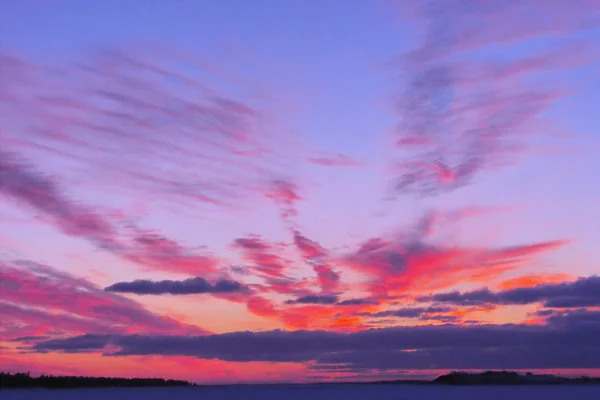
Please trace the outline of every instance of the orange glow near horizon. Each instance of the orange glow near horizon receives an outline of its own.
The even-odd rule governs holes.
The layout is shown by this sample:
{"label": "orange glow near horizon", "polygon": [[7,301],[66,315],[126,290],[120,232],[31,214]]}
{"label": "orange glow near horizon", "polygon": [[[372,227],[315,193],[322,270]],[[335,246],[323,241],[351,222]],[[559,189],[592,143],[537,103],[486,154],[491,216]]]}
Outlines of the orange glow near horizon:
{"label": "orange glow near horizon", "polygon": [[46,7],[15,1],[0,6],[0,369],[51,374],[163,377],[206,383],[298,382],[389,379],[408,376],[430,376],[438,371],[503,367],[519,370],[555,370],[564,375],[600,367],[600,241],[597,182],[600,116],[593,104],[600,104],[597,72],[600,68],[600,9],[598,0],[578,0],[575,7],[548,0],[515,2],[423,0],[384,2],[355,1],[322,8],[314,2],[270,2],[266,8],[251,2],[211,2],[188,4],[186,13],[174,2],[159,2],[147,11],[140,0],[95,3],[91,14],[79,6]]}

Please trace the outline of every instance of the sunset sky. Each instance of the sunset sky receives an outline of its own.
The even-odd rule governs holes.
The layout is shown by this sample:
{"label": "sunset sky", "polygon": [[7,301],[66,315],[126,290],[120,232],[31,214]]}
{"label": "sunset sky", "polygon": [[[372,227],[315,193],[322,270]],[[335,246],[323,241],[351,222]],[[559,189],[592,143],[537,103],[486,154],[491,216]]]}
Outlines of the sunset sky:
{"label": "sunset sky", "polygon": [[450,370],[511,369],[600,376],[600,157],[600,2],[596,0],[524,0],[520,1],[402,0],[170,0],[0,0],[0,370],[61,374],[180,378],[202,383],[358,380],[428,377]]}

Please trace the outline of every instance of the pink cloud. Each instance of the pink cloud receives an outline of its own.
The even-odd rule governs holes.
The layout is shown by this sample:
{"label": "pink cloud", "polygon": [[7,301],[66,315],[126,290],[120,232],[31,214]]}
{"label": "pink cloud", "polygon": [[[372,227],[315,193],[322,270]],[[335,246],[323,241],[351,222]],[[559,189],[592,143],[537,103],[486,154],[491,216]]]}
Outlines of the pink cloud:
{"label": "pink cloud", "polygon": [[307,160],[312,163],[320,166],[329,167],[351,167],[360,166],[361,163],[348,156],[341,154],[329,155],[331,156],[324,155],[316,157],[309,157]]}
{"label": "pink cloud", "polygon": [[[517,163],[528,148],[532,137],[548,133],[548,127],[543,116],[549,108],[570,91],[556,85],[556,81],[541,82],[530,77],[540,78],[553,71],[589,65],[599,59],[598,47],[589,42],[557,40],[566,35],[571,39],[594,25],[600,15],[597,8],[566,8],[560,1],[516,3],[506,7],[490,3],[477,3],[467,10],[458,2],[450,1],[417,11],[415,15],[421,14],[424,34],[416,49],[408,53],[398,65],[403,69],[407,79],[396,101],[396,110],[401,120],[396,129],[396,141],[399,147],[398,177],[394,185],[397,192],[424,195],[438,194],[454,190],[468,184],[491,169],[503,168]],[[535,38],[551,41],[552,49],[521,57],[497,59],[489,55],[472,59],[473,52],[495,45],[521,43]]]}
{"label": "pink cloud", "polygon": [[309,239],[301,234],[298,230],[294,229],[292,232],[295,246],[300,252],[307,263],[312,266],[313,270],[317,275],[317,280],[321,288],[325,292],[330,292],[336,290],[340,283],[340,274],[327,264],[327,261],[326,257],[329,252],[318,243]]}
{"label": "pink cloud", "polygon": [[[38,263],[23,261],[0,261],[0,313],[7,316],[0,330],[0,341],[27,336],[77,336],[89,333],[110,335],[110,340],[141,333],[182,342],[208,331],[185,322],[177,310],[164,317],[113,291],[151,295],[207,294],[228,313],[247,312],[253,326],[283,326],[287,330],[265,333],[267,347],[285,337],[315,346],[321,337],[332,337],[332,346],[352,337],[374,337],[373,332],[407,332],[407,340],[421,340],[418,333],[441,332],[431,343],[447,338],[452,331],[479,332],[484,314],[492,320],[505,311],[502,304],[442,308],[427,302],[458,286],[495,285],[505,291],[573,281],[565,274],[537,274],[526,271],[541,257],[569,243],[565,240],[524,243],[512,247],[468,245],[445,239],[448,226],[482,214],[504,212],[509,208],[468,207],[447,212],[430,211],[395,233],[372,237],[340,253],[302,228],[298,202],[310,200],[304,184],[303,166],[352,167],[362,164],[347,155],[314,153],[292,145],[261,88],[213,64],[170,49],[96,49],[72,63],[45,65],[29,63],[27,59],[0,54],[0,103],[6,104],[0,141],[0,195],[63,234],[84,241],[126,263],[136,264],[140,270],[184,275],[193,279],[120,281],[104,290],[91,282]],[[423,13],[411,3],[413,22],[422,22],[423,40],[396,64],[407,79],[394,106],[399,121],[395,131],[394,192],[421,195],[442,194],[460,188],[486,176],[489,171],[516,164],[531,146],[529,139],[545,132],[547,111],[572,90],[557,86],[549,74],[597,62],[595,43],[561,39],[537,54],[498,59],[476,52],[521,44],[532,39],[547,41],[584,32],[600,15],[597,0],[567,7],[561,0],[535,1],[499,6],[492,1],[464,5],[460,0],[450,0]],[[259,196],[270,198],[289,236],[277,242],[253,226],[246,231],[260,233],[236,238],[228,249],[238,255],[242,265],[230,266],[210,250],[177,240],[132,219],[132,212],[109,212],[69,191],[74,180],[90,199],[97,193],[148,202],[183,212],[241,210]],[[189,374],[186,368],[230,368],[227,346],[218,363],[193,361],[195,348],[176,358],[168,358],[149,346],[149,357],[165,357],[160,360],[127,362],[130,369],[138,365],[178,365],[177,374]],[[593,315],[582,309],[580,314],[562,311],[551,317],[574,323]],[[335,355],[324,345],[324,370],[335,376]],[[372,365],[362,364],[362,354],[345,361],[344,368],[358,365],[373,374]],[[518,334],[527,325],[545,322],[537,309],[535,318],[511,327]],[[315,359],[300,357],[290,370],[298,372]],[[254,332],[229,333],[222,338],[261,338]],[[389,347],[372,356],[387,361]],[[400,356],[417,363],[410,349]],[[113,360],[131,360],[131,356],[115,355]],[[99,352],[88,359],[101,364]],[[352,371],[341,370],[339,376],[352,376]],[[77,358],[64,355],[65,363]],[[95,364],[87,370],[103,370]]]}
{"label": "pink cloud", "polygon": [[67,235],[87,240],[99,248],[151,269],[192,275],[218,273],[218,260],[210,254],[197,254],[172,240],[152,231],[142,229],[129,222],[124,226],[109,215],[83,203],[77,203],[68,197],[57,180],[50,176],[40,172],[13,154],[0,150],[0,174],[3,178],[0,184],[0,193],[15,201],[19,205],[24,205],[42,214],[43,219]]}
{"label": "pink cloud", "polygon": [[432,236],[435,232],[437,222],[440,218],[430,212],[418,221],[414,228],[408,234],[388,239],[374,238],[365,242],[355,251],[343,257],[340,262],[371,278],[366,288],[377,298],[384,298],[452,287],[460,283],[473,283],[489,281],[498,277],[509,271],[516,270],[525,266],[541,254],[566,245],[569,241],[554,241],[504,248],[471,248],[467,246],[448,246],[434,240]]}
{"label": "pink cloud", "polygon": [[289,222],[289,219],[297,216],[298,212],[296,206],[297,202],[302,199],[299,194],[297,185],[287,180],[278,179],[273,181],[267,192],[267,197],[271,198],[280,208],[280,215],[284,220]]}
{"label": "pink cloud", "polygon": [[[266,179],[271,179],[292,156],[287,150],[289,144],[280,132],[275,117],[268,112],[270,105],[251,95],[254,89],[214,65],[173,49],[103,48],[79,56],[78,62],[59,65],[34,65],[6,53],[0,59],[3,72],[1,98],[10,103],[4,114],[5,133],[0,140],[15,149],[32,154],[71,159],[78,167],[79,175],[126,195],[152,194],[154,201],[180,208],[193,206],[232,207],[245,197],[255,195],[257,186]],[[197,79],[198,73],[228,80],[227,89]],[[176,59],[190,68],[176,68]],[[173,159],[177,159],[180,168],[170,168]],[[113,185],[116,176],[123,185]],[[233,96],[231,85],[239,89]]]}
{"label": "pink cloud", "polygon": [[135,301],[108,292],[88,281],[57,270],[49,266],[29,261],[5,261],[0,263],[1,289],[0,303],[8,318],[5,322],[8,329],[2,334],[10,336],[3,339],[16,336],[52,334],[58,330],[68,334],[75,332],[129,332],[152,331],[158,333],[202,333],[207,331],[199,327],[183,324],[171,318],[157,315],[145,309]]}

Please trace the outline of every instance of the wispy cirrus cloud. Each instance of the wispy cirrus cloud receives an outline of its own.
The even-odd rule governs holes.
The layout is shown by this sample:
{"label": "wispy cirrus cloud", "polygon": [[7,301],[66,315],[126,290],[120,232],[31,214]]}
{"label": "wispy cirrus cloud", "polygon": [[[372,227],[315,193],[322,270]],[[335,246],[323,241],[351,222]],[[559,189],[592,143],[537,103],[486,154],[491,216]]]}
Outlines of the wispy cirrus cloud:
{"label": "wispy cirrus cloud", "polygon": [[[423,31],[420,44],[395,64],[401,67],[408,78],[395,105],[401,120],[395,131],[400,154],[395,185],[395,192],[428,195],[444,193],[471,183],[486,171],[515,164],[534,136],[547,134],[550,127],[544,120],[545,113],[571,90],[556,86],[556,81],[543,81],[546,74],[566,68],[572,69],[597,62],[600,54],[597,47],[590,42],[578,40],[583,32],[598,25],[599,10],[581,0],[579,10],[566,10],[561,2],[530,1],[505,7],[493,4],[476,4],[468,9],[458,2],[413,3],[412,14]],[[507,60],[488,54],[482,62],[477,51],[494,46],[522,44],[533,39],[545,40],[551,49]]]}
{"label": "wispy cirrus cloud", "polygon": [[[0,195],[56,230],[113,256],[127,268],[131,262],[152,275],[153,279],[122,278],[106,288],[38,263],[9,261],[0,263],[0,312],[3,316],[0,341],[39,359],[60,353],[65,365],[78,357],[82,361],[146,359],[200,370],[211,360],[225,372],[231,363],[284,363],[319,374],[391,374],[402,368],[599,368],[597,277],[575,278],[566,274],[536,274],[533,269],[539,258],[568,244],[567,240],[524,241],[514,246],[463,244],[451,226],[490,210],[480,206],[444,212],[445,199],[410,223],[389,220],[393,233],[367,235],[359,245],[331,234],[335,229],[324,223],[311,233],[306,220],[314,218],[318,207],[344,208],[343,199],[315,206],[311,201],[309,173],[329,168],[361,166],[360,161],[340,153],[317,153],[295,143],[294,128],[281,126],[279,108],[260,87],[207,61],[170,47],[114,47],[75,54],[64,62],[49,64],[0,52],[0,103],[4,105],[0,141]],[[422,28],[416,48],[390,65],[402,73],[394,105],[396,116],[393,182],[395,194],[440,195],[479,181],[494,170],[517,164],[538,135],[551,134],[548,112],[575,89],[557,74],[598,62],[596,43],[583,37],[600,19],[598,0],[577,0],[567,7],[561,0],[530,0],[500,6],[492,1],[465,5],[459,0],[439,2],[400,2],[414,10],[413,19]],[[146,229],[146,223],[123,211],[119,216],[102,208],[112,202],[153,204],[156,208],[147,218],[162,229]],[[246,225],[244,210],[267,197],[283,226],[273,228],[267,218]],[[241,225],[218,225],[215,230],[198,224],[183,230],[179,213],[236,220]],[[196,318],[221,330],[238,329],[238,316],[250,331],[215,334],[185,322]],[[181,233],[190,240],[214,241],[210,249],[174,238]],[[158,315],[140,304],[164,304],[169,316]],[[481,313],[493,313],[489,320],[512,322],[481,325]],[[361,212],[361,207],[349,208],[343,224]],[[186,297],[220,304],[184,304]],[[516,48],[510,55],[497,53],[508,46]],[[359,140],[343,148],[356,150]],[[480,225],[482,234],[495,229]],[[230,255],[237,259],[234,267],[227,260]],[[504,313],[506,305],[519,312]]]}
{"label": "wispy cirrus cloud", "polygon": [[293,241],[295,246],[301,254],[303,258],[313,269],[317,276],[317,280],[323,292],[331,292],[337,290],[340,284],[341,277],[339,273],[332,268],[328,262],[328,251],[318,243],[302,235],[298,229],[292,229]]}
{"label": "wispy cirrus cloud", "polygon": [[466,246],[445,244],[436,240],[434,234],[439,227],[437,214],[429,212],[421,217],[406,234],[387,239],[381,238],[372,238],[362,243],[359,248],[344,255],[341,262],[356,271],[371,277],[367,288],[375,298],[381,297],[404,295],[408,293],[420,293],[452,287],[458,283],[474,283],[494,279],[509,271],[517,269],[530,262],[544,253],[566,245],[568,241],[553,241],[503,248],[473,248]]}
{"label": "wispy cirrus cloud", "polygon": [[3,325],[0,331],[0,340],[5,341],[30,341],[21,338],[34,337],[47,338],[57,334],[79,334],[87,332],[106,333],[113,333],[119,330],[116,326],[102,319],[91,319],[79,316],[75,316],[70,313],[61,312],[57,312],[41,304],[33,307],[3,300],[0,303],[0,312],[7,317],[3,317]]}
{"label": "wispy cirrus cloud", "polygon": [[[253,275],[262,279],[263,283],[254,286],[254,290],[264,295],[243,293],[233,296],[234,292],[213,294],[230,301],[246,304],[248,310],[259,315],[275,317],[292,327],[306,327],[312,324],[303,313],[319,313],[322,323],[328,325],[337,320],[345,320],[344,327],[362,325],[361,318],[355,312],[370,310],[385,299],[411,292],[416,294],[450,287],[459,282],[477,282],[497,277],[506,272],[517,268],[537,255],[563,245],[565,242],[552,242],[501,249],[477,249],[443,245],[430,239],[442,217],[435,213],[427,213],[413,225],[406,236],[387,239],[373,239],[366,242],[357,250],[340,258],[318,243],[304,236],[297,227],[291,227],[292,243],[305,263],[311,266],[316,275],[314,280],[295,277],[293,262],[284,252],[287,245],[270,243],[257,236],[236,239],[232,246],[242,253],[242,258]],[[222,274],[218,261],[209,254],[196,254],[178,243],[155,232],[141,229],[134,224],[115,221],[90,206],[72,201],[53,177],[43,174],[9,154],[1,165],[5,177],[0,192],[22,204],[48,217],[50,222],[66,234],[86,240],[103,250],[149,269],[194,276],[200,273],[217,278]],[[365,286],[373,302],[340,304],[337,300],[317,309],[316,304],[305,301],[296,302],[308,308],[297,307],[290,309],[264,296],[270,293],[310,298],[315,286],[321,287],[322,296],[334,295],[341,283],[341,275],[331,266],[334,261],[336,266],[348,267],[366,276]],[[299,198],[292,186],[277,186],[277,201],[291,209]],[[165,292],[155,283],[138,290]],[[340,310],[339,305],[349,306]]]}
{"label": "wispy cirrus cloud", "polygon": [[255,274],[263,277],[266,281],[275,283],[279,280],[283,280],[287,279],[288,267],[290,262],[280,254],[284,247],[280,244],[276,244],[270,243],[256,235],[235,239],[232,245],[233,248],[242,252],[242,257],[245,262],[248,262],[253,269]]}
{"label": "wispy cirrus cloud", "polygon": [[295,204],[302,199],[299,192],[299,188],[297,184],[289,180],[283,179],[276,179],[272,181],[266,193],[267,197],[271,198],[280,209],[281,218],[286,222],[291,223],[291,219],[297,216],[298,212]]}
{"label": "wispy cirrus cloud", "polygon": [[[288,246],[282,244],[271,244],[256,236],[237,239],[232,247],[241,250],[248,267],[264,279],[265,284],[251,285],[263,296],[246,300],[248,309],[280,320],[289,328],[314,329],[325,327],[334,330],[358,329],[369,326],[368,318],[378,313],[394,313],[390,306],[399,301],[412,301],[430,291],[447,289],[459,284],[474,284],[500,278],[507,272],[517,270],[529,264],[539,256],[565,245],[566,241],[545,242],[505,248],[474,248],[441,242],[434,235],[445,228],[445,223],[471,217],[479,212],[461,212],[453,211],[448,213],[427,212],[400,235],[391,235],[388,239],[376,238],[366,241],[356,250],[339,255],[303,235],[298,228],[291,228],[293,245],[303,260],[317,272],[315,280],[295,278],[289,266],[293,261],[281,255]],[[368,296],[345,295],[350,298],[340,298],[340,290],[343,286],[341,275],[335,274],[331,283],[325,281],[317,269],[333,263],[340,269],[348,268],[360,274],[363,278],[358,285],[361,292],[366,292]],[[463,310],[451,310],[444,314],[422,313],[430,321],[453,322],[465,321],[470,313],[487,312],[487,309],[468,307]],[[270,300],[269,292],[293,297],[282,302]],[[321,292],[315,292],[315,287],[321,287]]]}
{"label": "wispy cirrus cloud", "polygon": [[[7,52],[0,57],[4,89],[0,95],[10,106],[3,110],[3,133],[0,144],[36,156],[62,158],[74,163],[80,173],[76,178],[93,178],[95,185],[106,187],[123,195],[154,195],[156,201],[183,210],[192,206],[227,207],[250,195],[265,190],[263,182],[272,178],[273,173],[284,171],[292,157],[287,150],[291,139],[284,136],[268,109],[271,105],[263,102],[242,81],[220,71],[218,67],[175,49],[165,47],[129,48],[115,46],[94,49],[78,56],[77,61],[54,65],[30,63]],[[178,169],[168,167],[173,159],[177,159]],[[122,184],[114,185],[116,175]],[[211,77],[202,81],[198,76]]]}
{"label": "wispy cirrus cloud", "polygon": [[152,313],[136,302],[116,294],[106,292],[96,285],[88,281],[57,270],[47,265],[29,261],[15,260],[0,262],[0,306],[5,312],[3,339],[17,336],[50,334],[59,331],[69,334],[80,332],[131,332],[148,331],[168,333],[204,333],[205,329],[182,323],[174,319]]}
{"label": "wispy cirrus cloud", "polygon": [[187,274],[212,273],[217,272],[218,262],[214,256],[187,249],[180,244],[153,231],[141,229],[130,222],[124,224],[99,209],[87,204],[73,200],[63,188],[58,179],[38,170],[20,156],[0,149],[0,194],[12,199],[17,205],[22,206],[41,214],[45,220],[66,235],[86,240],[98,248],[151,269]]}
{"label": "wispy cirrus cloud", "polygon": [[326,167],[356,167],[362,165],[359,161],[352,158],[346,155],[340,154],[329,155],[325,154],[321,154],[321,155],[310,157],[307,160],[311,163],[319,166]]}
{"label": "wispy cirrus cloud", "polygon": [[106,220],[96,213],[95,210],[83,204],[78,203],[68,198],[58,183],[48,175],[37,170],[21,157],[15,154],[0,148],[0,194],[1,194],[42,214],[48,218],[65,234],[80,237],[84,237],[102,247],[111,248],[118,244],[114,242],[115,229],[112,223]]}

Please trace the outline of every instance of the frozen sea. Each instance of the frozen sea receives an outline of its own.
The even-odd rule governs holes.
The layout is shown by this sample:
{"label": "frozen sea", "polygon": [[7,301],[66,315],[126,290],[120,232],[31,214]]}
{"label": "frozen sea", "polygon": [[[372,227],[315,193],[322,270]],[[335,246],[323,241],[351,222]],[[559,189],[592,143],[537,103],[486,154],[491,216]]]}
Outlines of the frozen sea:
{"label": "frozen sea", "polygon": [[342,385],[265,385],[196,387],[188,388],[140,388],[124,389],[110,388],[102,389],[36,390],[0,390],[1,400],[118,400],[131,400],[135,399],[152,400],[166,399],[171,400],[189,400],[193,399],[210,400],[330,400],[449,400],[455,399],[466,400],[600,400],[600,385],[578,386],[537,386],[489,387],[453,387],[394,385],[359,385],[346,384]]}

